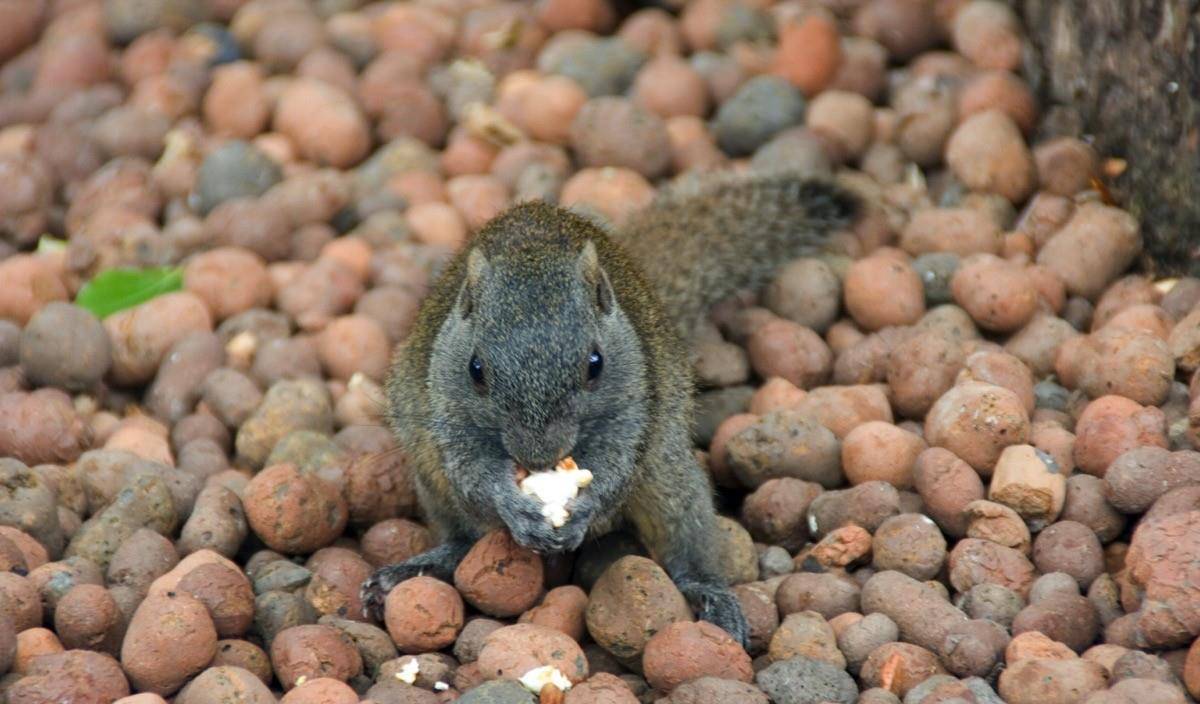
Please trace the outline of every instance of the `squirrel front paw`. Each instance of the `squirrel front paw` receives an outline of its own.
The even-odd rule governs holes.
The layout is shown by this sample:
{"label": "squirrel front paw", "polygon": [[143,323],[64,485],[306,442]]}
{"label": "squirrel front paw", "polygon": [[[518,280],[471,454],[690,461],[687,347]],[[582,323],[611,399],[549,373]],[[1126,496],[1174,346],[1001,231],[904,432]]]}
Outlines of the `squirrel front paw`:
{"label": "squirrel front paw", "polygon": [[583,505],[572,506],[570,514],[564,526],[554,528],[542,513],[541,504],[535,500],[520,494],[502,497],[498,502],[498,513],[516,542],[520,545],[539,554],[550,554],[567,552],[577,549],[588,533],[591,512]]}

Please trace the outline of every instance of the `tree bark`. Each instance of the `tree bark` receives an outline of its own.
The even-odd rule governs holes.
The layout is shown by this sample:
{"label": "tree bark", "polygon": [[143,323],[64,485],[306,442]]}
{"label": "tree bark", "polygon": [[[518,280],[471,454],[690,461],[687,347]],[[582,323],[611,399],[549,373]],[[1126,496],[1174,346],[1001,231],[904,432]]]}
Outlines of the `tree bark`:
{"label": "tree bark", "polygon": [[1157,275],[1200,275],[1200,0],[1006,0],[1024,20],[1031,46],[1026,72],[1045,109],[1041,136],[1084,135],[1091,140],[1101,156],[1125,159],[1127,169],[1109,182],[1113,197],[1142,221],[1145,240],[1145,266]]}

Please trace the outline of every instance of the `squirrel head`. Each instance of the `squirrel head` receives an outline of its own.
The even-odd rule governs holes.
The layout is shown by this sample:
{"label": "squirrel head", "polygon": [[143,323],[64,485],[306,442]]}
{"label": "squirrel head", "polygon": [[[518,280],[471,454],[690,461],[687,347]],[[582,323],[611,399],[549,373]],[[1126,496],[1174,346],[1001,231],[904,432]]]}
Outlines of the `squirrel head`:
{"label": "squirrel head", "polygon": [[555,209],[556,218],[539,219],[540,206],[504,215],[479,236],[466,257],[465,274],[454,304],[435,339],[429,375],[436,438],[445,452],[509,459],[530,471],[550,469],[564,456],[587,457],[587,446],[603,432],[611,432],[624,407],[644,405],[646,365],[638,335],[619,304],[619,296],[603,266],[594,239],[579,234],[593,228],[592,237],[604,237],[595,226]]}

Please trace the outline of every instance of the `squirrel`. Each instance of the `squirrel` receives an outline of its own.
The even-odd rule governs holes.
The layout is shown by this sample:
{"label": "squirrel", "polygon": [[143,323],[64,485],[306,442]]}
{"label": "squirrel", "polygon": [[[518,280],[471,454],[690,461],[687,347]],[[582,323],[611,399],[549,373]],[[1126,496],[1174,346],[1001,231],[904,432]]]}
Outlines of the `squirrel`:
{"label": "squirrel", "polygon": [[[447,265],[420,308],[413,330],[397,351],[386,387],[386,418],[406,454],[423,514],[443,542],[436,548],[395,565],[380,568],[362,584],[365,613],[381,619],[386,595],[397,583],[424,573],[448,581],[472,545],[490,529],[506,528],[517,543],[542,555],[572,551],[585,540],[621,527],[631,528],[702,619],[714,623],[744,645],[749,637],[747,623],[719,565],[713,487],[691,448],[693,378],[687,342],[711,304],[741,289],[763,286],[776,266],[821,244],[831,231],[849,225],[857,214],[858,199],[832,182],[785,175],[718,180],[690,194],[665,193],[614,231],[569,210],[537,201],[516,205],[489,221]],[[549,470],[568,455],[595,476],[571,503],[566,524],[556,529],[543,517],[539,501],[519,491],[516,472]]]}

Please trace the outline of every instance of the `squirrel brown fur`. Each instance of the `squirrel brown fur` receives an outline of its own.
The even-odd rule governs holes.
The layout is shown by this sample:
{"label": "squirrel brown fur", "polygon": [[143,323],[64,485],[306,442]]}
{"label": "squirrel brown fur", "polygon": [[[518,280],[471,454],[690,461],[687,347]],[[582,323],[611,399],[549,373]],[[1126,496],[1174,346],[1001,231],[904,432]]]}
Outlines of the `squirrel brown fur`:
{"label": "squirrel brown fur", "polygon": [[[762,286],[778,265],[812,249],[856,216],[857,199],[831,182],[776,175],[720,180],[690,193],[667,194],[613,232],[582,216],[542,202],[517,205],[490,221],[448,265],[423,304],[411,333],[397,353],[387,386],[389,422],[405,451],[425,517],[443,541],[439,547],[400,564],[379,569],[363,586],[366,610],[380,616],[386,593],[399,582],[422,573],[448,580],[473,543],[489,530],[505,527],[519,544],[541,553],[565,552],[616,528],[630,527],[685,594],[700,618],[719,625],[745,644],[747,624],[717,562],[715,510],[710,482],[694,456],[691,441],[693,380],[686,341],[710,304],[740,289]],[[555,529],[543,517],[540,504],[517,488],[516,469],[547,470],[568,455],[595,477],[570,505],[567,524]]]}

